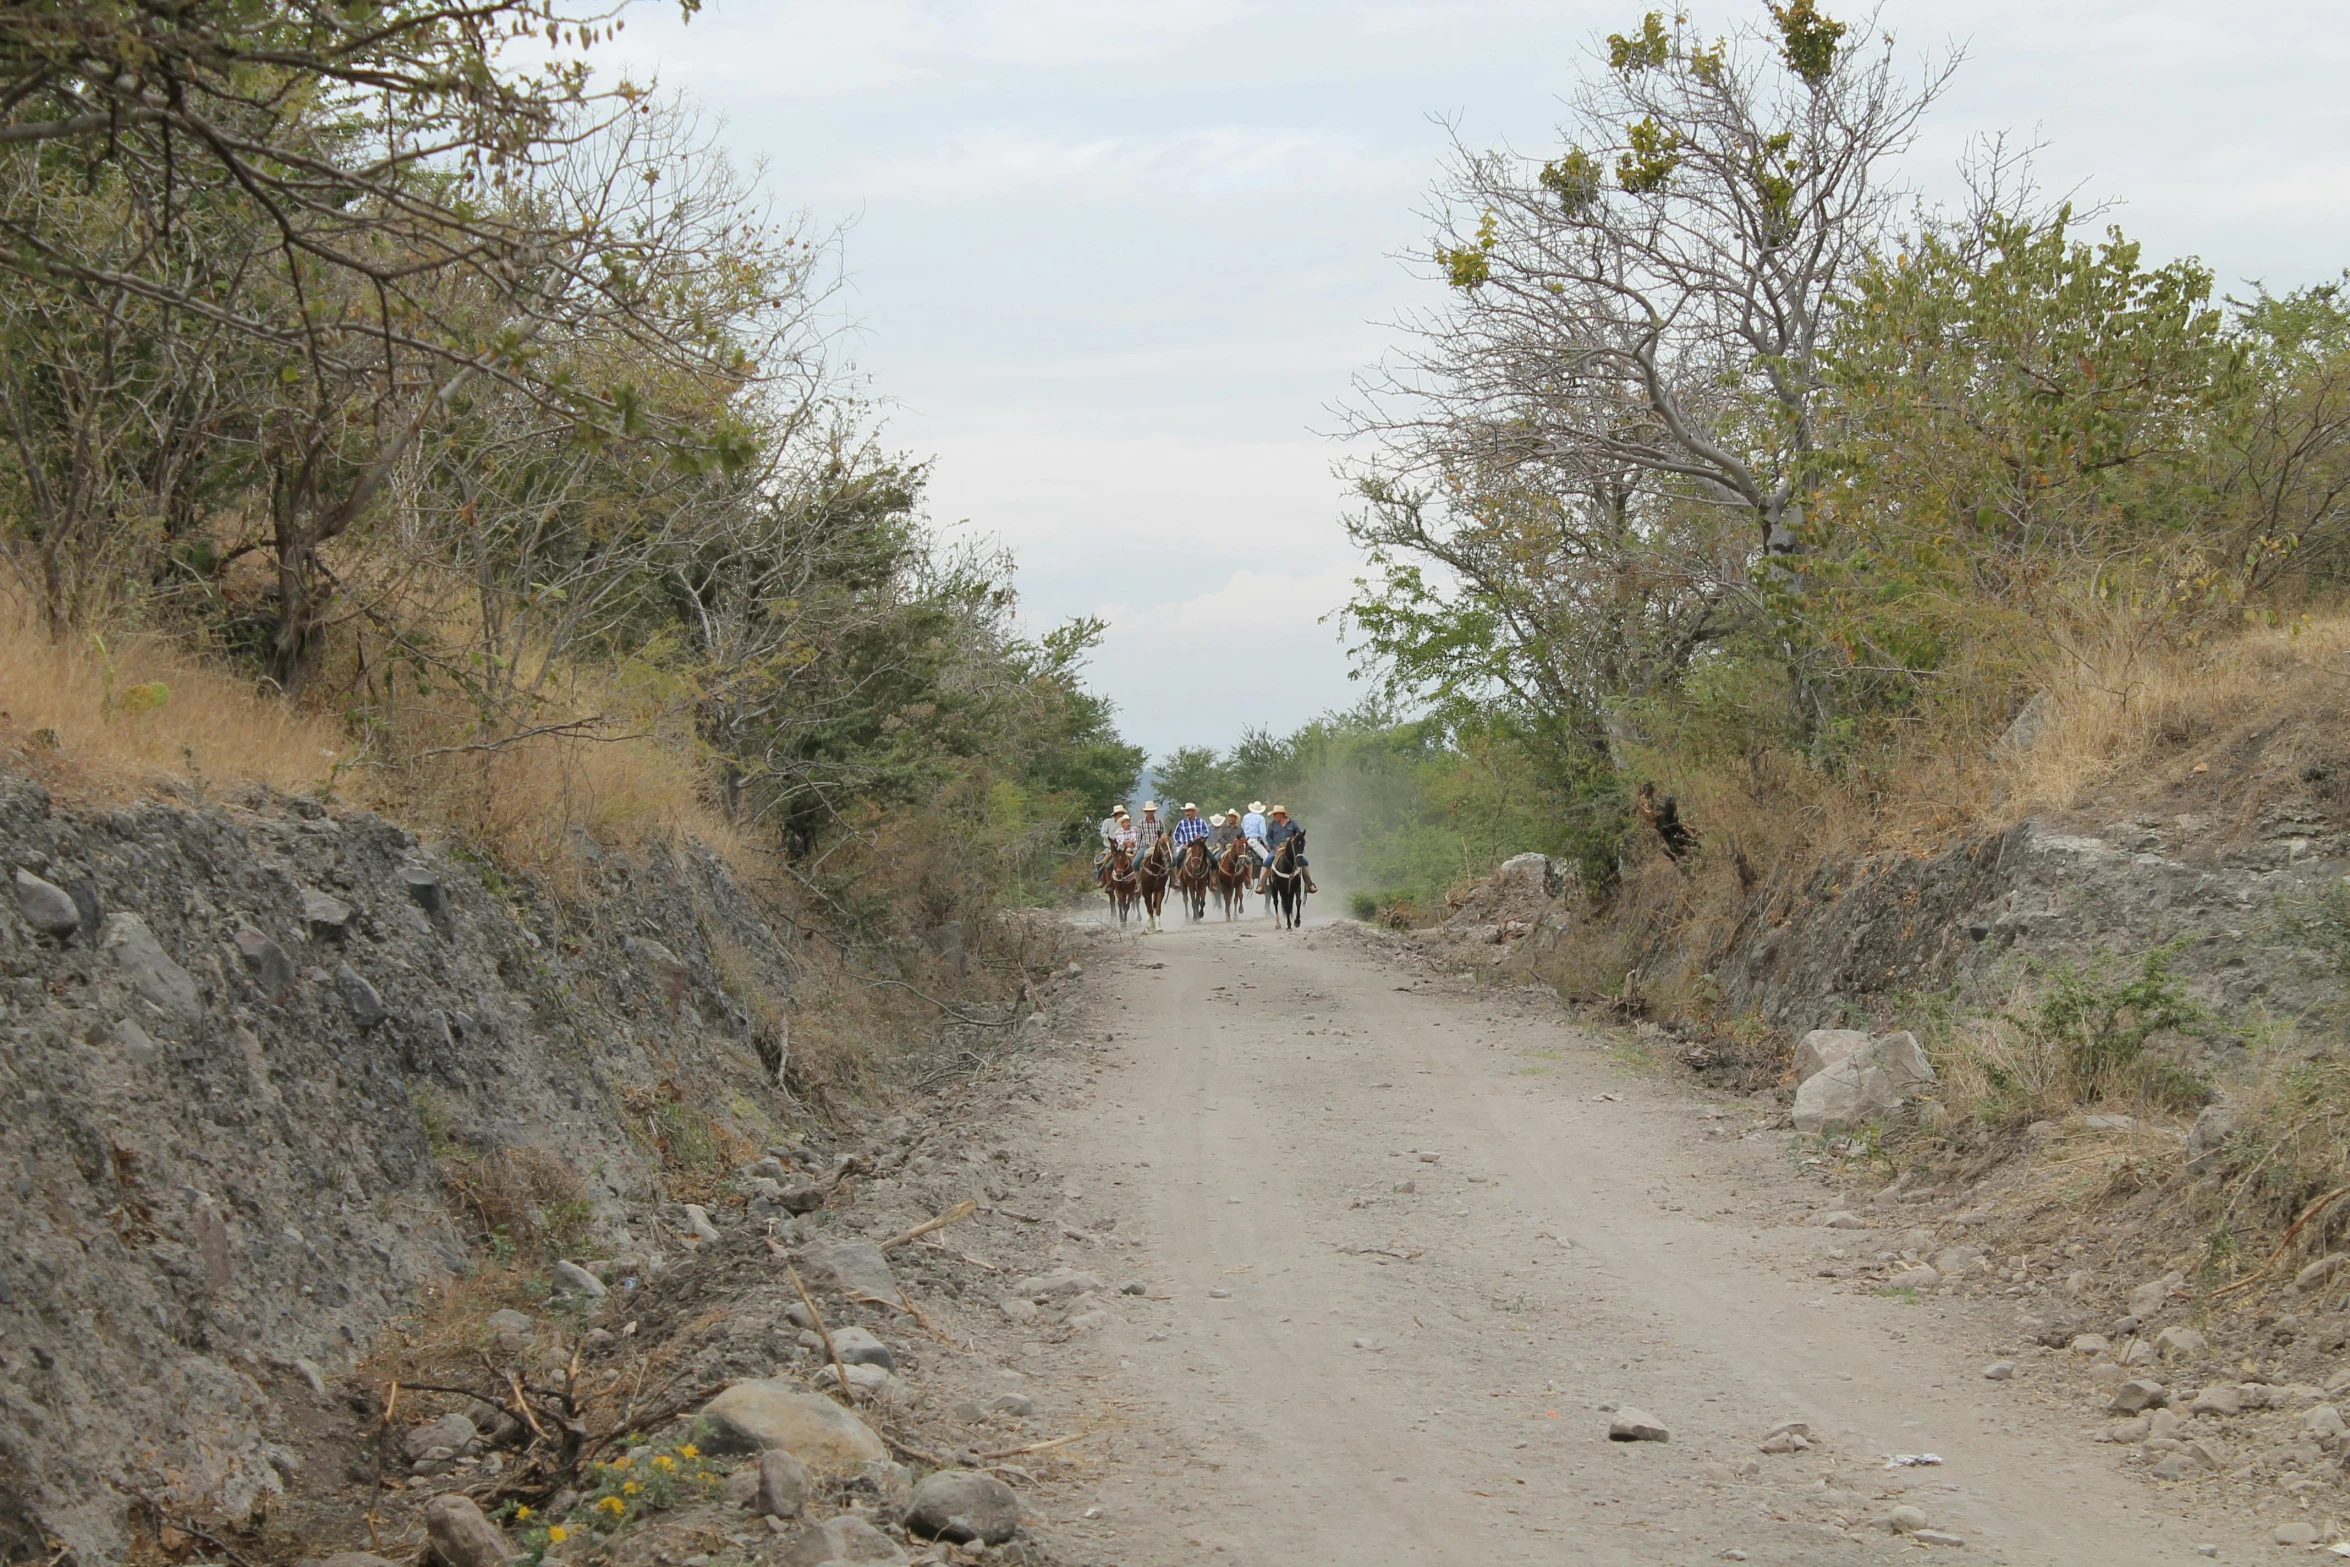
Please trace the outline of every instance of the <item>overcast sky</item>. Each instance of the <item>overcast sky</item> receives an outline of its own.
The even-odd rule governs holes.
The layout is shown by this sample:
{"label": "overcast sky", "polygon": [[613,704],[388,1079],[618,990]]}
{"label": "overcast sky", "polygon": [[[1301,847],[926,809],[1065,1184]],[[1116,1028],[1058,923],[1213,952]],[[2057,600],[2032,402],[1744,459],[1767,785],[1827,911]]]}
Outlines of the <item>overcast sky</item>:
{"label": "overcast sky", "polygon": [[[607,64],[685,91],[724,115],[729,145],[760,163],[778,203],[845,225],[847,348],[889,406],[890,444],[935,461],[932,515],[1011,545],[1032,626],[1091,612],[1111,623],[1092,678],[1118,702],[1122,729],[1157,755],[1187,741],[1226,745],[1250,724],[1281,730],[1359,698],[1332,620],[1359,569],[1344,537],[1329,408],[1392,343],[1395,313],[1441,296],[1395,257],[1422,238],[1421,208],[1453,122],[1469,142],[1543,152],[1594,34],[1636,22],[1639,4],[1174,0],[714,0],[688,25],[668,2],[638,7]],[[2119,202],[2113,214],[2157,258],[2199,254],[2229,287],[2299,285],[2339,274],[2350,255],[2350,7],[2282,0],[2225,8],[2200,0],[1893,0],[1879,15],[1911,58],[1963,46],[1967,63],[1908,162],[1911,182],[1941,192],[1968,137],[2000,129],[2043,139],[2042,182]],[[1699,29],[1718,32],[1763,9],[1758,2],[1696,8]]]}

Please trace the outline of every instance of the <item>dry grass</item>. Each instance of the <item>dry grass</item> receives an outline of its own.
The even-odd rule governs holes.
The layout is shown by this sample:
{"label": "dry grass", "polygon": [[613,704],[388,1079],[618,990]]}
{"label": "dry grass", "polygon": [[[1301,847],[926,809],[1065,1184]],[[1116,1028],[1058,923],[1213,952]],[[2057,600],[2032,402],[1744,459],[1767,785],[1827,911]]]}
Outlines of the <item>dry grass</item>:
{"label": "dry grass", "polygon": [[261,783],[289,792],[315,793],[333,786],[355,761],[356,747],[334,719],[258,696],[251,685],[194,659],[163,639],[135,635],[55,644],[0,598],[0,734],[49,780],[85,797],[121,801],[151,790],[160,782]]}
{"label": "dry grass", "polygon": [[2190,755],[2199,742],[2265,716],[2289,717],[2312,687],[2334,686],[2350,673],[2350,615],[2337,610],[2305,616],[2282,628],[2249,628],[2183,648],[2148,648],[2119,633],[2078,646],[2050,675],[2045,686],[2054,712],[2031,747],[1984,768],[1992,793],[1979,814],[1991,825],[2004,825],[2039,811],[2064,810],[2118,775],[2177,764],[2182,771],[2210,761]]}
{"label": "dry grass", "polygon": [[704,843],[745,869],[757,863],[749,844],[705,802],[692,734],[653,705],[582,678],[562,693],[542,722],[602,714],[596,734],[551,734],[479,750],[471,713],[451,696],[438,702],[410,701],[362,744],[335,714],[280,698],[160,637],[136,634],[53,643],[19,607],[0,596],[0,739],[48,785],[75,798],[104,802],[129,800],[167,786],[209,789],[258,784],[289,793],[329,796],[393,813],[419,829],[452,835],[507,866],[553,874],[561,886],[577,866],[580,837],[627,848],[682,836]]}

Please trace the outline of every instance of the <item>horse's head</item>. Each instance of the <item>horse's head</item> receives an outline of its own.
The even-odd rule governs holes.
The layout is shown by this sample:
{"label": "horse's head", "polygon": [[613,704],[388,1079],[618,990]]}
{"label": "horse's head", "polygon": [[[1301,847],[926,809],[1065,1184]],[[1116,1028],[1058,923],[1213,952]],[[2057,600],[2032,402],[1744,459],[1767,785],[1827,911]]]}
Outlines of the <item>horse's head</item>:
{"label": "horse's head", "polygon": [[1141,863],[1143,868],[1154,871],[1164,870],[1169,864],[1167,839],[1163,836],[1154,839],[1144,854]]}

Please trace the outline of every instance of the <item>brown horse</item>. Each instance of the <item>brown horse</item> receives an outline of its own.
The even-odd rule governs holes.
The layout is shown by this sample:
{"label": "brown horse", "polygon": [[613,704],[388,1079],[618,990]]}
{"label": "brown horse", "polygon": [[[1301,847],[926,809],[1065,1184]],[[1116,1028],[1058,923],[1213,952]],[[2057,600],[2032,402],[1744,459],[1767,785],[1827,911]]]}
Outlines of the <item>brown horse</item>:
{"label": "brown horse", "polygon": [[1136,864],[1135,868],[1147,931],[1160,930],[1160,918],[1172,869],[1166,838],[1162,836],[1154,840]]}
{"label": "brown horse", "polygon": [[1228,922],[1238,917],[1245,904],[1245,899],[1254,870],[1249,851],[1244,840],[1234,839],[1215,861],[1212,874],[1213,885]]}
{"label": "brown horse", "polygon": [[1194,923],[1204,920],[1207,894],[1213,879],[1213,865],[1205,839],[1195,839],[1183,849],[1176,859],[1172,881],[1189,919]]}
{"label": "brown horse", "polygon": [[1140,895],[1140,883],[1138,874],[1134,867],[1132,851],[1121,846],[1112,846],[1101,870],[1101,883],[1121,927],[1125,926]]}

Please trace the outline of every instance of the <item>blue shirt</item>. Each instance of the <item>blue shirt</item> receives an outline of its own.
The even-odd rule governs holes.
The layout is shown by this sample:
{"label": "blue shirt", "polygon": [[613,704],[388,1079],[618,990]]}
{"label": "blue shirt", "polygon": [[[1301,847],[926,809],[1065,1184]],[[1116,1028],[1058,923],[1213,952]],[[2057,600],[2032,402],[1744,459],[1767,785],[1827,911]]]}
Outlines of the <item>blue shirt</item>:
{"label": "blue shirt", "polygon": [[1242,833],[1244,837],[1261,840],[1265,837],[1267,829],[1266,817],[1260,812],[1249,812],[1242,818]]}
{"label": "blue shirt", "polygon": [[1195,841],[1207,838],[1212,830],[1205,820],[1192,816],[1178,818],[1173,825],[1172,841],[1175,848],[1180,849]]}

